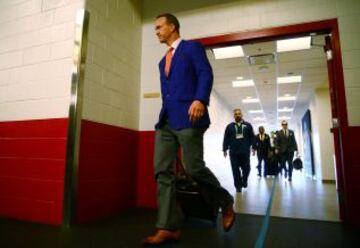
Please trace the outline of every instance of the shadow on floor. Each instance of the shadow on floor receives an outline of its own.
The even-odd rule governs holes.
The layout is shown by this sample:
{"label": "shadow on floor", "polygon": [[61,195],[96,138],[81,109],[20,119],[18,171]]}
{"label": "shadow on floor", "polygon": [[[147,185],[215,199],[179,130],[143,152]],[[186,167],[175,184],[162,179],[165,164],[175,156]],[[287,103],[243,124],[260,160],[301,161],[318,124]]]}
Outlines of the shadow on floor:
{"label": "shadow on floor", "polygon": [[[44,225],[4,219],[0,219],[0,248],[7,248],[28,247],[45,248],[111,248],[115,247],[128,248],[140,247],[140,240],[154,231],[156,212],[152,210],[132,209],[112,218],[86,225],[79,225],[66,229]],[[278,248],[285,247],[356,247],[360,242],[360,236],[356,230],[347,228],[338,223],[289,219],[273,217],[270,220],[270,226],[265,242],[265,247],[274,247]],[[189,248],[217,248],[222,247],[227,248],[254,247],[262,226],[263,216],[238,214],[236,222],[232,230],[225,234],[222,229],[221,215],[215,225],[210,222],[189,219],[184,222],[182,239],[179,243],[165,245],[160,247]]]}

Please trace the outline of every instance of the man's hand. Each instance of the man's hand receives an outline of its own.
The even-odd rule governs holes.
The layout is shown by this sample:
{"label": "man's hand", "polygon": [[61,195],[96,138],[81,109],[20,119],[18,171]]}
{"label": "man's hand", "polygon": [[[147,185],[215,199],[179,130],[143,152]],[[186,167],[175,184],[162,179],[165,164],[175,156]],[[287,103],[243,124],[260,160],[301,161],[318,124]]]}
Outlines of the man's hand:
{"label": "man's hand", "polygon": [[227,152],[225,151],[223,152],[225,159],[227,156]]}
{"label": "man's hand", "polygon": [[194,101],[193,101],[190,107],[188,112],[189,118],[192,123],[194,123],[200,120],[200,119],[204,114],[205,110],[205,106],[204,105],[201,101],[197,100],[196,100]]}
{"label": "man's hand", "polygon": [[277,149],[275,149],[275,154],[279,154],[279,150]]}

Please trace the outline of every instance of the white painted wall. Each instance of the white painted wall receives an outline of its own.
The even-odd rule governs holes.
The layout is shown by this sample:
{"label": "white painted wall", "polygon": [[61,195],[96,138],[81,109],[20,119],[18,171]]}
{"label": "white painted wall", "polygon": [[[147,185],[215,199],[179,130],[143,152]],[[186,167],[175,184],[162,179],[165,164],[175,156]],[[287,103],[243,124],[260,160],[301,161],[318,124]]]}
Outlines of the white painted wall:
{"label": "white painted wall", "polygon": [[70,100],[70,91],[74,40],[75,12],[84,6],[84,0],[0,0],[0,121],[55,118],[68,117],[68,112]]}
{"label": "white painted wall", "polygon": [[140,66],[141,60],[141,33],[142,29],[141,16],[141,1],[123,0],[86,0],[86,8],[90,13],[89,37],[87,59],[85,72],[84,95],[82,119],[138,130],[139,121]]}
{"label": "white painted wall", "polygon": [[331,124],[331,109],[330,102],[329,89],[325,88],[317,89],[316,90],[310,104],[311,117],[313,134],[312,133],[314,157],[316,177],[322,180],[335,180],[335,166],[333,158],[334,158],[334,141],[332,133],[330,132]]}
{"label": "white painted wall", "polygon": [[232,192],[234,189],[233,185],[231,168],[229,158],[223,158],[222,146],[224,134],[225,129],[228,124],[234,120],[233,115],[233,111],[225,102],[220,96],[213,92],[210,98],[209,115],[210,113],[211,124],[209,128],[206,132],[204,136],[204,159],[207,165],[217,177],[225,188]]}
{"label": "white painted wall", "polygon": [[[339,19],[339,25],[344,73],[349,124],[353,126],[360,125],[360,72],[360,33],[358,29],[360,22],[360,1],[354,0],[280,0],[276,1],[264,0],[251,0],[235,1],[225,0],[221,1],[215,0],[201,0],[197,1],[189,0],[177,1],[155,0],[143,0],[142,60],[141,65],[141,94],[148,92],[160,92],[157,63],[164,54],[166,47],[159,44],[154,34],[153,21],[156,15],[163,12],[171,12],[178,16],[181,23],[181,34],[183,38],[190,39],[248,30],[252,30],[335,18]],[[160,98],[151,100],[141,98],[140,113],[140,130],[152,130],[157,119],[160,106]]]}

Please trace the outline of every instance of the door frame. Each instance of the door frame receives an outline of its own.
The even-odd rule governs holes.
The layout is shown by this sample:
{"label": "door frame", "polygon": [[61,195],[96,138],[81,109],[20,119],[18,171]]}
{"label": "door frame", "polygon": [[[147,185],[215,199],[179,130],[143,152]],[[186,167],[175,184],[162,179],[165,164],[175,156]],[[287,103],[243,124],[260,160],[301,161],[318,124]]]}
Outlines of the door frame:
{"label": "door frame", "polygon": [[196,39],[194,40],[202,43],[204,47],[210,48],[234,45],[240,45],[255,42],[259,42],[273,40],[279,38],[293,38],[311,34],[312,33],[328,33],[331,37],[330,42],[333,58],[330,64],[328,61],[328,73],[332,75],[332,78],[329,78],[329,86],[332,114],[332,118],[338,119],[338,128],[333,128],[336,164],[336,176],[340,216],[340,220],[346,222],[350,221],[348,215],[350,204],[347,194],[349,192],[346,186],[344,155],[344,149],[346,142],[346,135],[348,127],[348,121],[346,103],[344,81],[338,24],[337,19],[330,19],[326,20],[285,26],[269,28],[251,31],[245,31],[215,36]]}

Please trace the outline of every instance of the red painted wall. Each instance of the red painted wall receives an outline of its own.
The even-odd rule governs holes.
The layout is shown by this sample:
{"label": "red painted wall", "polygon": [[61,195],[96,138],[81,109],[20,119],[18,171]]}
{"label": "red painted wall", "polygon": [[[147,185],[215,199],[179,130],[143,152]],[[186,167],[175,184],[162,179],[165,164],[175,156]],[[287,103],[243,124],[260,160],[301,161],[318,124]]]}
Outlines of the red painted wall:
{"label": "red painted wall", "polygon": [[347,209],[346,216],[350,224],[355,226],[360,227],[360,215],[359,211],[360,207],[360,179],[359,181],[360,173],[360,168],[359,147],[358,142],[360,139],[360,127],[348,127],[345,134],[344,141],[344,166],[343,170],[346,195],[346,199],[344,199],[347,203]]}
{"label": "red painted wall", "polygon": [[66,144],[68,120],[64,119],[54,119],[22,121],[0,122],[0,216],[49,224],[58,225],[62,224],[62,214],[64,183],[64,177],[66,154]]}
{"label": "red painted wall", "polygon": [[140,207],[151,208],[157,208],[156,197],[156,183],[154,177],[153,161],[154,151],[154,143],[155,131],[144,131],[139,133],[139,150],[138,154],[139,158],[138,162],[137,181],[137,200],[136,204]]}
{"label": "red painted wall", "polygon": [[85,120],[83,120],[81,126],[78,187],[77,204],[75,223],[84,223],[103,218],[124,209],[135,206],[136,196],[136,180],[138,136],[138,132],[133,130],[113,126]]}

